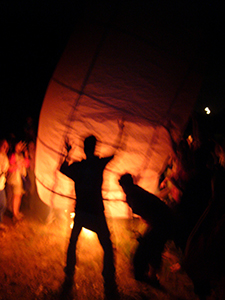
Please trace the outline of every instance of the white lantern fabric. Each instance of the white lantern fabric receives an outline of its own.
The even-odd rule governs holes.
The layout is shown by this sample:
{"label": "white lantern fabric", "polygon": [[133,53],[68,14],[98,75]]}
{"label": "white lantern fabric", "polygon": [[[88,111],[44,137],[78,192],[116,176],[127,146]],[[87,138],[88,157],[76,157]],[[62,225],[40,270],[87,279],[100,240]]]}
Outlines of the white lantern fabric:
{"label": "white lantern fabric", "polygon": [[74,206],[76,197],[74,190],[74,182],[59,172],[59,166],[65,154],[64,142],[67,138],[73,147],[71,151],[71,160],[80,160],[85,157],[83,151],[83,140],[89,135],[94,134],[98,140],[96,154],[102,157],[110,155],[117,149],[114,148],[119,130],[118,121],[123,122],[124,126],[121,143],[115,154],[114,159],[108,164],[104,173],[104,180],[102,190],[107,214],[114,217],[128,217],[128,209],[125,201],[125,196],[117,181],[121,175],[128,172],[134,176],[137,184],[149,191],[155,193],[159,177],[165,166],[168,156],[172,152],[171,137],[177,142],[181,137],[198,95],[202,83],[193,48],[194,41],[187,37],[184,30],[181,43],[176,31],[173,36],[169,29],[160,27],[156,28],[151,22],[146,26],[147,14],[143,14],[143,9],[139,16],[135,18],[139,11],[135,9],[138,2],[133,1],[131,6],[125,10],[123,6],[110,21],[106,22],[107,16],[96,15],[78,24],[59,62],[50,82],[44,99],[39,121],[36,155],[36,180],[38,193],[42,201],[53,207],[72,210]]}

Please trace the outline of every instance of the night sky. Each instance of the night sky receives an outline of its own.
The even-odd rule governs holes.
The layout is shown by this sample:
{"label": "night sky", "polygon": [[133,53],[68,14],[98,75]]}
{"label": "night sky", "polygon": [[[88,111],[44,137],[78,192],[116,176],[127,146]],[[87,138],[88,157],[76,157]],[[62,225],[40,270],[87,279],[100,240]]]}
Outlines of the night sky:
{"label": "night sky", "polygon": [[[47,0],[43,1],[17,1],[3,0],[0,5],[1,29],[1,101],[1,111],[0,120],[1,136],[9,132],[17,133],[24,125],[27,116],[32,116],[37,124],[40,110],[48,84],[53,72],[70,36],[86,9],[95,3],[95,1],[85,0],[80,2],[67,0],[59,1],[51,1]],[[223,115],[225,107],[224,60],[224,50],[222,43],[224,36],[224,24],[222,7],[215,1],[172,1],[168,9],[168,14],[175,11],[179,17],[185,17],[187,22],[195,22],[196,30],[203,29],[202,42],[203,56],[206,52],[206,67],[204,71],[204,79],[203,84],[195,110],[202,113],[205,106],[209,105],[215,117],[215,114],[220,121],[220,115]],[[148,1],[163,6],[168,1],[152,1]],[[102,1],[97,1],[100,7]]]}
{"label": "night sky", "polygon": [[1,83],[1,87],[3,91],[1,97],[1,128],[3,132],[19,132],[24,125],[27,116],[32,116],[37,124],[41,107],[49,81],[60,57],[67,43],[71,33],[78,19],[80,7],[75,1],[18,1],[9,1],[5,0],[1,12],[2,32],[1,36],[3,53],[1,57],[1,70],[2,76]]}

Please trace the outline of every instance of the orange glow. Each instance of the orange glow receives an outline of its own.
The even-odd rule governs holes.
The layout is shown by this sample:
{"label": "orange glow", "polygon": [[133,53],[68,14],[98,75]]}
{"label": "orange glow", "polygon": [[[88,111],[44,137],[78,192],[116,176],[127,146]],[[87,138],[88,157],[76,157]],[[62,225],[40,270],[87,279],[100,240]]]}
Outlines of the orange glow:
{"label": "orange glow", "polygon": [[[118,183],[120,176],[125,173],[131,173],[135,178],[135,183],[153,194],[157,191],[159,177],[165,167],[169,154],[173,152],[171,137],[175,143],[179,140],[196,100],[200,88],[201,76],[194,70],[186,76],[187,65],[188,59],[180,60],[176,54],[171,56],[170,51],[158,51],[148,43],[140,42],[136,31],[131,39],[132,33],[124,34],[124,28],[108,35],[100,45],[101,49],[96,50],[104,28],[98,25],[94,36],[86,29],[90,27],[85,25],[82,29],[82,35],[74,32],[59,62],[47,89],[41,110],[38,127],[38,136],[36,146],[36,154],[35,173],[38,193],[41,200],[51,207],[66,210],[73,211],[76,197],[74,189],[74,181],[59,172],[60,165],[66,156],[65,143],[65,138],[72,146],[69,159],[71,163],[75,160],[81,161],[84,157],[83,142],[86,136],[94,134],[98,141],[96,145],[96,155],[103,157],[115,155],[112,161],[107,165],[103,175],[102,195],[106,203],[106,210],[110,217],[129,218],[128,210],[124,202],[124,194]],[[118,125],[123,120],[123,131],[120,146],[116,146],[120,129]],[[180,89],[180,78],[186,78]]]}

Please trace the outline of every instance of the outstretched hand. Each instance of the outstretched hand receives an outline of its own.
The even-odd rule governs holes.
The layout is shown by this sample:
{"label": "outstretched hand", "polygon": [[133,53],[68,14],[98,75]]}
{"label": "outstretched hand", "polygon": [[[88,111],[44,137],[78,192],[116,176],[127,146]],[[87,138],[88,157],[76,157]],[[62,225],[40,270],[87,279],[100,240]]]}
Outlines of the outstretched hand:
{"label": "outstretched hand", "polygon": [[70,151],[72,147],[69,143],[69,139],[67,137],[65,140],[65,146],[67,153],[67,155]]}

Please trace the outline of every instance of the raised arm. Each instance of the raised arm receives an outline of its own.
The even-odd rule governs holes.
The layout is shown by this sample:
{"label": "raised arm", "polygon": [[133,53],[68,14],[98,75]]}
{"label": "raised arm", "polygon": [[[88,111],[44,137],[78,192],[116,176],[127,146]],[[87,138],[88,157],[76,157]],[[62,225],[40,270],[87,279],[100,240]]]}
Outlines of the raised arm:
{"label": "raised arm", "polygon": [[66,138],[64,146],[65,144],[66,156],[65,154],[64,159],[61,159],[59,165],[59,171],[63,173],[64,174],[65,174],[67,169],[68,169],[69,161],[69,154],[72,148],[72,147],[69,142],[68,138]]}

